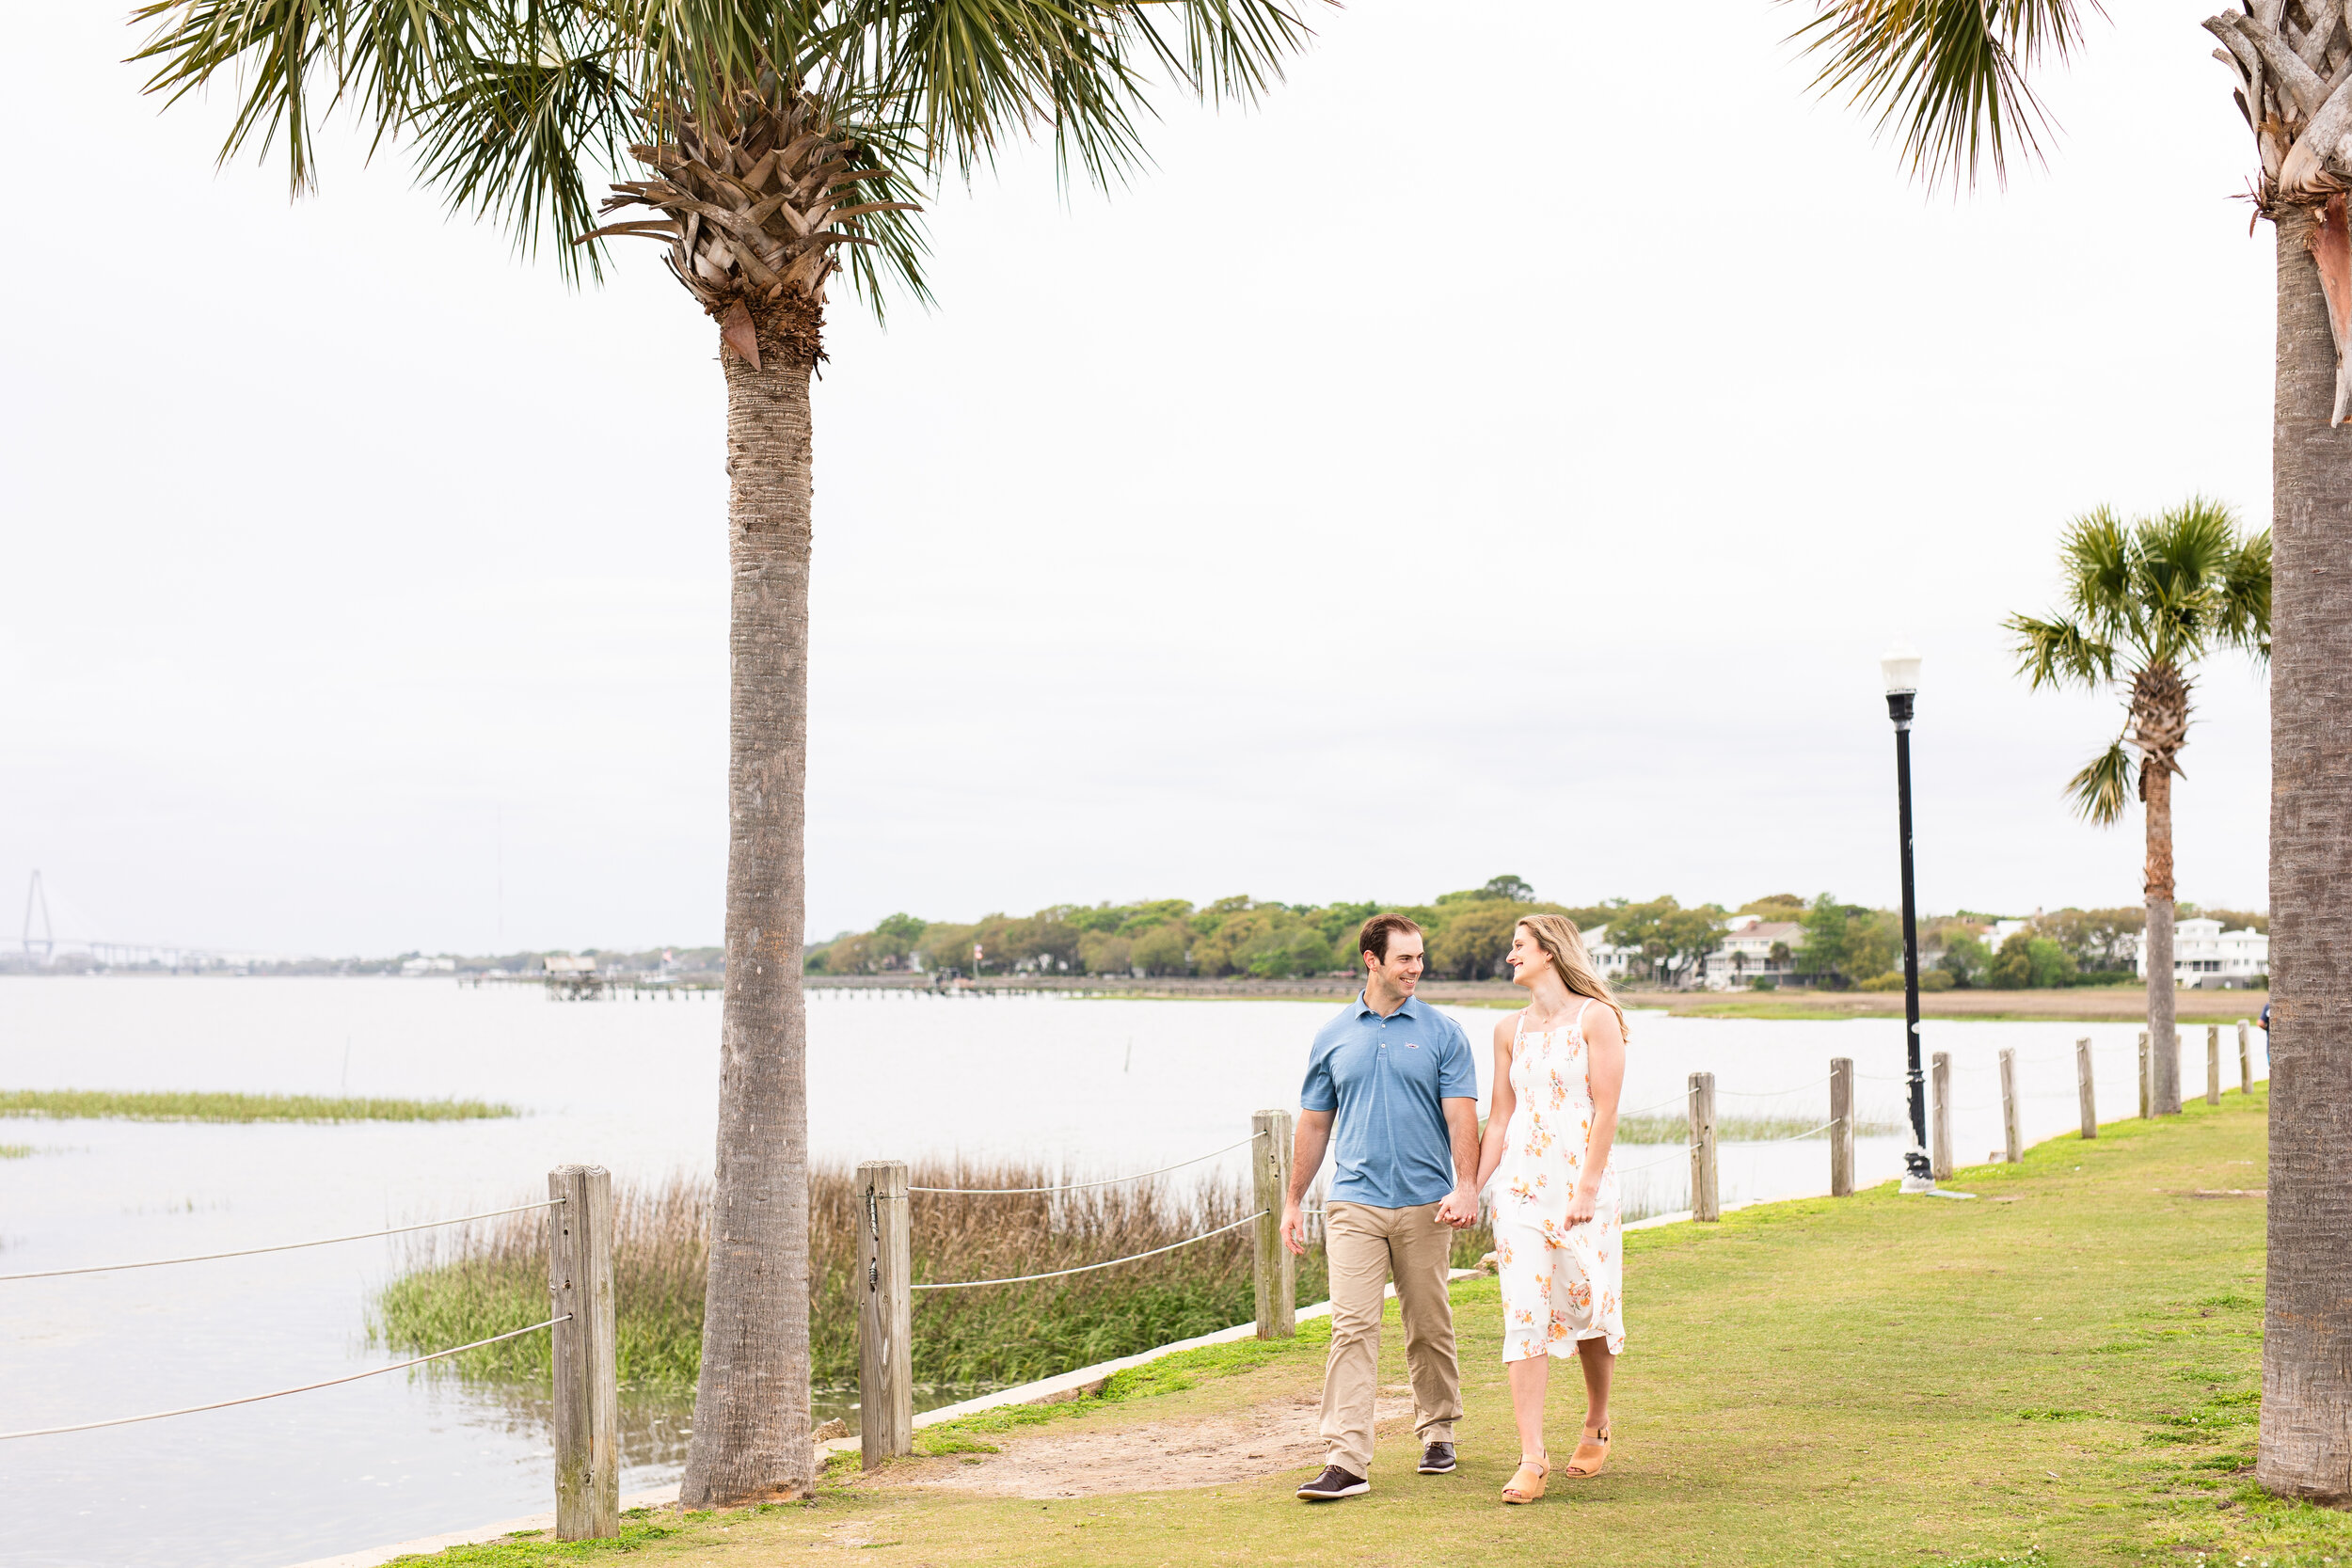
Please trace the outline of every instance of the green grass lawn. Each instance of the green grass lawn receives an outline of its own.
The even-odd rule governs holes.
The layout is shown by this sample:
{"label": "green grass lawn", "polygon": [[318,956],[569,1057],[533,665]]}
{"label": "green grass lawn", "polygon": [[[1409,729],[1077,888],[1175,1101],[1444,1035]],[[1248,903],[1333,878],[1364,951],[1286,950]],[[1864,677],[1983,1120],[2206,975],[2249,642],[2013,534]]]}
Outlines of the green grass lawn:
{"label": "green grass lawn", "polygon": [[[1495,1497],[1518,1458],[1501,1370],[1496,1287],[1487,1279],[1456,1286],[1467,1409],[1457,1475],[1417,1477],[1410,1432],[1384,1433],[1369,1497],[1310,1508],[1289,1496],[1304,1468],[1203,1489],[1049,1500],[993,1499],[902,1482],[947,1478],[1037,1432],[1121,1433],[1310,1394],[1319,1387],[1322,1340],[1231,1346],[1163,1361],[1116,1381],[1102,1399],[997,1415],[923,1434],[932,1458],[867,1477],[838,1464],[813,1504],[633,1520],[623,1543],[564,1547],[525,1538],[444,1553],[435,1563],[524,1565],[576,1561],[748,1565],[803,1560],[809,1550],[857,1549],[906,1564],[1426,1564],[1445,1561],[1899,1564],[2352,1563],[2352,1515],[2271,1499],[2250,1484],[2259,1371],[2264,1213],[2260,1198],[2195,1194],[2264,1187],[2264,1091],[2159,1123],[2116,1122],[2089,1144],[2070,1135],[2035,1148],[2021,1165],[1968,1168],[1957,1183],[1979,1202],[1904,1198],[1884,1187],[1848,1200],[1803,1200],[1736,1212],[1719,1225],[1664,1227],[1628,1237],[1629,1348],[1619,1367],[1614,1458],[1599,1480],[1560,1483],[1540,1505],[1505,1510]],[[1581,1389],[1556,1376],[1551,1447],[1565,1456],[1581,1416]],[[1392,1331],[1383,1382],[1404,1378]],[[1152,1461],[1139,1440],[1134,1473],[1148,1487]]]}

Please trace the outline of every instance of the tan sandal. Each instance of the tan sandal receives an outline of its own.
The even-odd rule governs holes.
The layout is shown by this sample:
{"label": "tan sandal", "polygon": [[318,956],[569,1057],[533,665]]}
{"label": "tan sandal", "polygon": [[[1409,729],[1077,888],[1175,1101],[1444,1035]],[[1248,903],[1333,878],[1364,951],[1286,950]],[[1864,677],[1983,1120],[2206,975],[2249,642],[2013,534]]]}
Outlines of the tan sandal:
{"label": "tan sandal", "polygon": [[1502,1493],[1503,1503],[1514,1505],[1531,1503],[1541,1498],[1545,1494],[1549,1466],[1546,1461],[1523,1455],[1521,1464]]}
{"label": "tan sandal", "polygon": [[1610,1451],[1611,1436],[1610,1430],[1605,1424],[1597,1435],[1581,1441],[1570,1463],[1563,1471],[1565,1476],[1577,1479],[1589,1479],[1600,1473],[1606,1463]]}

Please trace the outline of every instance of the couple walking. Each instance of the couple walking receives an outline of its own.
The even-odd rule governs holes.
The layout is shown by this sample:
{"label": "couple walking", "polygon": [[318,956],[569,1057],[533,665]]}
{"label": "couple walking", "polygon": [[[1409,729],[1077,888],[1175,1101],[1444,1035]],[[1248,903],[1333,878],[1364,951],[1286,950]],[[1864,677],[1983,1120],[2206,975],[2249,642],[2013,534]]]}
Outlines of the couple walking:
{"label": "couple walking", "polygon": [[1619,1196],[1611,1160],[1625,1059],[1624,1016],[1591,963],[1574,924],[1556,914],[1532,915],[1516,925],[1507,962],[1530,1004],[1496,1025],[1490,1113],[1481,1138],[1472,1048],[1460,1025],[1413,996],[1424,967],[1422,932],[1409,918],[1391,912],[1365,922],[1358,944],[1366,982],[1360,996],[1316,1035],[1304,1086],[1281,1233],[1294,1253],[1306,1250],[1301,1199],[1330,1151],[1335,1172],[1325,1212],[1333,1323],[1321,1413],[1327,1468],[1296,1492],[1306,1501],[1330,1501],[1369,1491],[1385,1285],[1394,1277],[1424,1476],[1455,1470],[1454,1426],[1462,1415],[1448,1279],[1454,1232],[1476,1224],[1482,1192],[1494,1183],[1494,1234],[1503,1311],[1502,1348],[1522,1455],[1502,1500],[1526,1504],[1543,1497],[1552,1466],[1543,1430],[1549,1358],[1578,1358],[1588,1396],[1581,1438],[1563,1476],[1597,1475],[1610,1452],[1610,1377],[1623,1343]]}

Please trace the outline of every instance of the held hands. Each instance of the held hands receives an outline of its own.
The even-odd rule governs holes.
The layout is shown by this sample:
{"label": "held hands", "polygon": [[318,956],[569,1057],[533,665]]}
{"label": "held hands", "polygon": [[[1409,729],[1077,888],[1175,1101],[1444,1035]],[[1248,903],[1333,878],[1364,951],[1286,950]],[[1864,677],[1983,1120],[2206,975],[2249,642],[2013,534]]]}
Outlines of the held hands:
{"label": "held hands", "polygon": [[1475,1187],[1466,1184],[1457,1187],[1438,1206],[1437,1216],[1441,1223],[1457,1229],[1465,1229],[1476,1225],[1479,1210],[1478,1193]]}

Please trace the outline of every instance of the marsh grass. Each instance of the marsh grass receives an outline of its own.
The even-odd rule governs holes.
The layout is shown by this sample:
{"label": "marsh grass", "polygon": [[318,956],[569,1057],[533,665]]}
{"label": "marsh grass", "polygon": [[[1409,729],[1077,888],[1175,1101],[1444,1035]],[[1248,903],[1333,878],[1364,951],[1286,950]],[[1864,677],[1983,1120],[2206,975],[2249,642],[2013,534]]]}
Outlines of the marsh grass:
{"label": "marsh grass", "polygon": [[519,1114],[511,1105],[469,1100],[420,1100],[322,1097],[183,1091],[139,1092],[68,1090],[0,1091],[0,1117],[36,1117],[56,1119],[119,1119],[240,1123],[262,1122],[440,1121],[508,1117]]}
{"label": "marsh grass", "polygon": [[[1030,1380],[1231,1326],[1254,1313],[1250,1227],[1154,1258],[1057,1279],[950,1291],[918,1291],[914,1297],[913,1370],[922,1383],[999,1385]],[[1182,1187],[1158,1180],[1059,1195],[912,1196],[913,1275],[916,1283],[989,1279],[1042,1273],[1149,1251],[1237,1221],[1253,1212],[1248,1189],[1238,1180],[1208,1179]],[[627,1386],[690,1388],[698,1373],[710,1191],[707,1180],[675,1178],[655,1187],[615,1187],[614,1261],[620,1374]],[[405,1272],[379,1293],[371,1330],[379,1341],[398,1350],[433,1351],[542,1321],[547,1302],[545,1217],[507,1216],[417,1243]],[[850,1169],[822,1165],[811,1173],[812,1375],[818,1387],[853,1384],[858,1370],[853,1281],[864,1197]],[[1046,1166],[1007,1163],[930,1162],[912,1166],[912,1186],[998,1189],[1051,1185],[1077,1179]],[[458,1358],[469,1371],[496,1375],[545,1375],[548,1339],[533,1334]],[[1304,1305],[1327,1297],[1327,1269],[1319,1244],[1299,1260],[1297,1298]],[[1456,1236],[1455,1261],[1467,1267],[1493,1245],[1484,1225]]]}
{"label": "marsh grass", "polygon": [[35,1151],[33,1146],[18,1144],[0,1144],[0,1160],[29,1158]]}
{"label": "marsh grass", "polygon": [[[1796,1137],[1819,1128],[1822,1118],[1804,1116],[1720,1116],[1715,1122],[1718,1143],[1756,1142]],[[1615,1141],[1621,1145],[1687,1145],[1689,1124],[1687,1114],[1632,1116],[1620,1120]],[[1857,1136],[1890,1135],[1902,1131],[1895,1122],[1856,1119]]]}

